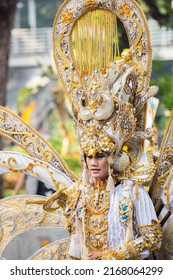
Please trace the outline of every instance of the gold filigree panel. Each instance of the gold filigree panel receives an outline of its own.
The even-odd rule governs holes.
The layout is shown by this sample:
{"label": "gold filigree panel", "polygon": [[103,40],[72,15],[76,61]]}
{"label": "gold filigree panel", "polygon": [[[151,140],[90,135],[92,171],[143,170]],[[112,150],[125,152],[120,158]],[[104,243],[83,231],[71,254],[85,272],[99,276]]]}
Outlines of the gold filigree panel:
{"label": "gold filigree panel", "polygon": [[29,204],[26,202],[33,202],[44,201],[45,197],[40,196],[36,195],[17,195],[19,196],[14,196],[3,199],[0,202],[0,254],[1,256],[3,251],[11,240],[16,236],[25,231],[40,227],[53,227],[51,226],[63,227],[65,223],[64,218],[60,209],[50,213],[43,210],[42,204]]}

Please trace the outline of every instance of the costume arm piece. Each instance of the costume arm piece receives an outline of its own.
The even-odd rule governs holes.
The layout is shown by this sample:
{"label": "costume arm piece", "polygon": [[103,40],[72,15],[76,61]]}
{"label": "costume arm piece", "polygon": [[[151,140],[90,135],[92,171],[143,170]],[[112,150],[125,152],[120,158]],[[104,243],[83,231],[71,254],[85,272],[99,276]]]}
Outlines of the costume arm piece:
{"label": "costume arm piece", "polygon": [[65,209],[66,203],[66,201],[68,197],[68,192],[66,187],[64,186],[55,193],[50,196],[46,201],[43,206],[43,209],[46,211],[51,212],[56,210],[57,208],[57,206],[54,206],[54,202],[55,203],[59,205],[58,207],[63,207],[61,208]]}
{"label": "costume arm piece", "polygon": [[151,253],[158,249],[162,235],[161,229],[160,226],[159,221],[153,220],[152,219],[152,223],[148,225],[144,225],[139,227],[139,230],[141,235],[138,239],[128,242],[124,244],[118,248],[112,248],[107,250],[103,252],[100,259],[107,260],[117,259],[118,260],[125,260],[140,259],[140,256],[142,252],[146,249]]}
{"label": "costume arm piece", "polygon": [[[61,207],[63,209],[63,213],[66,219],[66,226],[65,226],[68,230],[70,234],[74,233],[75,229],[74,220],[74,215],[75,207],[78,201],[78,199],[80,195],[80,191],[78,188],[79,181],[78,183],[74,184],[68,189],[65,187],[63,187],[56,192],[47,199],[43,206],[43,209],[46,211],[50,211],[50,212],[55,210],[59,207]],[[54,203],[56,203],[55,207],[54,204]],[[58,204],[59,206],[56,205]]]}
{"label": "costume arm piece", "polygon": [[49,211],[50,212],[55,210],[54,206],[52,205],[56,202],[63,209],[66,216],[70,215],[72,209],[76,203],[76,199],[77,200],[79,196],[77,191],[76,184],[73,184],[69,189],[65,186],[61,188],[55,193],[53,194],[48,198],[47,199],[43,207],[45,211]]}

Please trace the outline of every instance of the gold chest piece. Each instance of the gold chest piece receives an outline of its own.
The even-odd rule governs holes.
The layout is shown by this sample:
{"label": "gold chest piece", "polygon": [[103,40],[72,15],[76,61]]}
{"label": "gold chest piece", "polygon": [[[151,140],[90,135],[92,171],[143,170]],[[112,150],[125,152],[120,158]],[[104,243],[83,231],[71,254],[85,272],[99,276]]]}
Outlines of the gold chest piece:
{"label": "gold chest piece", "polygon": [[89,251],[99,251],[103,250],[107,248],[107,230],[108,228],[107,213],[109,206],[109,202],[108,191],[106,191],[105,186],[103,190],[103,188],[98,188],[98,187],[92,189],[90,195],[86,204],[85,219],[86,242],[86,244],[87,248],[88,246]]}

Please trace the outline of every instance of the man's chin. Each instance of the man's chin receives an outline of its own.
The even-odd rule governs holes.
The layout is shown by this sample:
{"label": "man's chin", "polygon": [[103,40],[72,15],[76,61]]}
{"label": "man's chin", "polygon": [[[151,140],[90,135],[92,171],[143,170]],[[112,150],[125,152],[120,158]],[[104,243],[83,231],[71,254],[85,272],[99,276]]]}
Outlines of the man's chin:
{"label": "man's chin", "polygon": [[91,174],[93,178],[98,178],[99,179],[100,178],[100,174],[96,173],[93,174],[92,172]]}
{"label": "man's chin", "polygon": [[92,178],[97,179],[103,180],[102,176],[99,175],[101,174],[92,174]]}

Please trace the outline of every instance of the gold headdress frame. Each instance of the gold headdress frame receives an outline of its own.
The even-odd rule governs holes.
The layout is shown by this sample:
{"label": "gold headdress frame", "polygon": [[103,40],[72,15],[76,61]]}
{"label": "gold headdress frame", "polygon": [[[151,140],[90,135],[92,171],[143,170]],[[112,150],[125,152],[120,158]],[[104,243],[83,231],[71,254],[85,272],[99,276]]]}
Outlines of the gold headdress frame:
{"label": "gold headdress frame", "polygon": [[[73,110],[75,121],[78,127],[81,128],[81,124],[87,127],[92,127],[90,134],[96,135],[102,131],[103,121],[109,118],[109,123],[112,124],[111,120],[116,117],[114,113],[116,102],[116,97],[120,99],[120,104],[126,104],[134,109],[134,113],[131,112],[127,119],[131,119],[132,129],[127,134],[126,124],[119,128],[120,132],[119,136],[115,135],[114,129],[110,131],[108,124],[102,134],[109,137],[113,134],[113,138],[117,140],[127,141],[134,131],[136,126],[137,130],[144,131],[146,127],[147,107],[147,99],[153,94],[154,90],[149,88],[150,77],[151,73],[151,46],[147,22],[144,13],[138,4],[133,0],[83,0],[79,1],[75,0],[64,1],[59,9],[55,18],[53,29],[53,52],[55,64],[59,77],[64,87]],[[78,54],[75,54],[78,43],[75,46],[75,51],[73,51],[74,44],[73,37],[74,31],[78,23],[85,26],[85,21],[80,20],[87,15],[92,14],[92,12],[96,12],[95,14],[105,13],[105,19],[108,14],[108,20],[104,22],[104,25],[112,26],[111,30],[113,30],[113,22],[112,15],[119,19],[125,28],[129,44],[131,55],[131,62],[122,62],[108,61],[116,58],[115,56],[106,51],[110,41],[114,43],[114,47],[117,47],[118,39],[114,42],[111,35],[108,35],[108,39],[104,48],[106,49],[99,48],[98,53],[98,60],[102,53],[106,56],[100,64],[102,69],[99,67],[92,72],[95,66],[89,67],[91,62],[88,63],[88,68],[89,78],[87,76],[85,81],[85,66],[82,70],[82,64],[77,63],[76,57],[81,55],[83,43],[81,43]],[[103,86],[110,82],[113,75],[117,77],[113,80],[116,84],[112,92],[110,87]],[[120,93],[116,91],[117,87],[117,83],[122,89]],[[85,129],[82,129],[83,133],[78,132],[79,136],[84,135]],[[120,134],[125,133],[127,137],[121,138]],[[106,115],[103,108],[107,108],[109,112]],[[112,110],[109,109],[108,103],[112,104]],[[117,29],[115,26],[115,36],[117,39]],[[132,88],[129,93],[129,88],[131,82]],[[117,108],[117,115],[121,107]],[[122,148],[119,145],[117,152]],[[118,75],[122,77],[120,82]],[[103,67],[107,68],[104,73]],[[98,132],[94,132],[96,127]],[[127,90],[123,91],[124,86]],[[117,123],[121,122],[118,118]],[[105,78],[104,74],[109,76]],[[110,118],[107,116],[110,112]],[[87,62],[86,56],[84,61]],[[99,46],[99,42],[95,43]],[[84,142],[87,140],[85,136]],[[90,56],[92,55],[90,50]]]}

